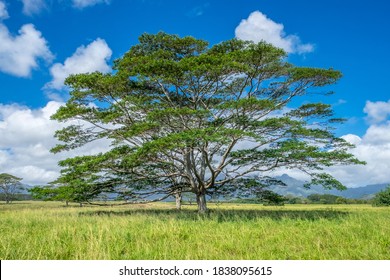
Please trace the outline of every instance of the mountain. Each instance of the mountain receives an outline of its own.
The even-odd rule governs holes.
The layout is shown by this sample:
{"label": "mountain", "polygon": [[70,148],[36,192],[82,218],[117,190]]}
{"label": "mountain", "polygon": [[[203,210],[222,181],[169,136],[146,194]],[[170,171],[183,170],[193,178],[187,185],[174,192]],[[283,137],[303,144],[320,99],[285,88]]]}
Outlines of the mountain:
{"label": "mountain", "polygon": [[284,175],[275,177],[280,180],[286,184],[286,186],[272,186],[270,189],[279,194],[284,196],[289,195],[300,197],[306,197],[311,194],[330,194],[352,199],[371,198],[378,192],[386,188],[390,184],[381,184],[369,185],[361,187],[353,188],[349,188],[343,191],[335,190],[327,190],[320,186],[313,186],[308,189],[304,187],[305,182],[293,178],[286,174],[282,174]]}
{"label": "mountain", "polygon": [[22,188],[21,189],[18,193],[23,194],[30,194],[29,191],[33,186],[28,185],[26,184],[22,184]]}

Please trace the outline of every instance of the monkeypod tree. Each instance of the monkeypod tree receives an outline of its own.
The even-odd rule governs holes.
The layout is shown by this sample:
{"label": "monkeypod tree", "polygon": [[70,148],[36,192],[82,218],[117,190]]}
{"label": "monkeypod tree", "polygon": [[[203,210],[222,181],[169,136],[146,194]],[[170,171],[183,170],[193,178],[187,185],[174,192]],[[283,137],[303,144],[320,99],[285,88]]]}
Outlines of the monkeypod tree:
{"label": "monkeypod tree", "polygon": [[319,88],[333,84],[341,77],[341,73],[331,69],[297,67],[286,62],[286,52],[265,42],[255,43],[234,39],[211,46],[205,41],[193,38],[159,33],[155,35],[143,34],[139,39],[139,44],[135,45],[121,58],[116,60],[111,74],[93,73],[72,75],[65,80],[71,90],[68,102],[51,117],[56,120],[70,123],[67,127],[56,132],[56,137],[62,142],[51,150],[55,153],[80,147],[100,139],[108,139],[111,143],[110,149],[103,153],[91,156],[81,156],[64,160],[60,164],[63,168],[60,180],[62,186],[82,179],[82,187],[98,192],[114,192],[129,202],[153,201],[190,191],[196,195],[199,212],[207,211],[206,196],[246,193],[277,183],[268,173],[279,168],[297,169],[311,176],[313,184],[321,184],[325,187],[343,189],[343,185],[330,175],[323,171],[324,167],[342,164],[359,164],[363,163],[347,152],[351,145],[332,134],[332,125],[343,121],[333,117],[333,112],[329,105],[321,103],[307,103],[295,108],[287,107],[295,97],[302,96]]}

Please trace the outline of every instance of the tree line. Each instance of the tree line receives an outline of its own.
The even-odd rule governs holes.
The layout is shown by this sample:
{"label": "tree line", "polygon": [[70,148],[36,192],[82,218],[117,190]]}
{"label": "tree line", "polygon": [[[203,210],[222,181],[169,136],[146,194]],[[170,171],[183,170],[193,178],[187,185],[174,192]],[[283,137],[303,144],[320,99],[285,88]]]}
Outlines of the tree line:
{"label": "tree line", "polygon": [[[267,189],[262,189],[256,193],[255,197],[249,198],[241,198],[230,200],[222,200],[223,202],[246,203],[252,203],[256,204],[260,203],[266,205],[281,206],[285,204],[371,204],[374,206],[390,206],[390,186],[376,194],[370,199],[352,199],[330,194],[312,194],[305,197],[299,197],[291,195],[284,196]],[[15,200],[18,201],[35,199],[36,200],[42,200],[63,201],[68,205],[69,202],[76,202],[82,204],[86,200],[82,197],[73,196],[73,192],[62,192],[67,188],[54,189],[37,186],[26,190],[20,182],[23,179],[3,172],[0,176],[0,200],[4,201],[8,204]],[[185,202],[192,204],[193,200],[192,196],[189,195],[184,197]],[[221,203],[221,199],[212,198],[213,202]],[[19,193],[22,191],[28,191],[28,193]]]}

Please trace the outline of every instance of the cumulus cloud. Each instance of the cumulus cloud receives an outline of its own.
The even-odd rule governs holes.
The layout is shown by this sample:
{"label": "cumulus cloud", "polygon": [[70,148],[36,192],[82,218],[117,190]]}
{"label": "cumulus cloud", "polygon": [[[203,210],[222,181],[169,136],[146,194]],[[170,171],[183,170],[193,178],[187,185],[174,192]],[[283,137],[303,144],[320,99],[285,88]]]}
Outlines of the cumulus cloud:
{"label": "cumulus cloud", "polygon": [[0,21],[8,18],[9,17],[8,12],[6,8],[5,3],[2,1],[0,1]]}
{"label": "cumulus cloud", "polygon": [[10,173],[22,178],[24,178],[24,182],[30,184],[37,184],[47,182],[53,180],[59,175],[56,161],[58,158],[51,156],[49,150],[55,143],[53,136],[54,131],[61,127],[55,122],[50,120],[50,116],[58,109],[61,104],[53,101],[48,103],[45,107],[35,110],[17,105],[0,105],[0,133],[2,136],[0,139],[0,169],[4,172]]}
{"label": "cumulus cloud", "polygon": [[301,54],[311,52],[315,49],[313,44],[303,44],[298,36],[294,35],[286,35],[284,29],[284,25],[273,21],[264,14],[259,11],[256,11],[251,13],[247,19],[243,19],[240,23],[235,30],[235,36],[239,39],[252,41],[256,42],[264,41],[274,45],[275,46],[284,49],[288,53],[296,53]]}
{"label": "cumulus cloud", "polygon": [[63,103],[54,101],[50,101],[43,108],[33,109],[17,105],[0,105],[0,168],[1,172],[9,173],[22,178],[24,183],[33,185],[38,184],[44,184],[54,180],[59,176],[60,172],[58,165],[58,161],[66,158],[84,154],[94,154],[108,150],[108,143],[102,141],[90,144],[77,150],[58,154],[51,154],[50,149],[56,145],[57,141],[54,137],[55,131],[62,128],[65,124],[49,119]]}
{"label": "cumulus cloud", "polygon": [[37,14],[41,12],[42,10],[42,9],[46,8],[46,4],[45,0],[21,0],[23,4],[23,13],[30,16],[34,14]]}
{"label": "cumulus cloud", "polygon": [[386,102],[381,101],[375,102],[367,101],[365,106],[364,111],[367,115],[367,118],[366,118],[369,123],[378,123],[382,122],[387,119],[390,114],[390,100]]}
{"label": "cumulus cloud", "polygon": [[27,24],[22,26],[19,31],[19,35],[13,36],[15,35],[10,34],[8,29],[4,24],[0,23],[0,71],[6,73],[16,76],[22,77],[26,77],[30,76],[32,70],[38,68],[38,63],[41,59],[49,63],[53,58],[53,56],[49,49],[47,41],[43,37],[40,31],[39,31],[31,24]]}
{"label": "cumulus cloud", "polygon": [[359,145],[362,141],[362,140],[359,136],[352,134],[348,134],[343,136],[342,137],[340,137],[351,144],[355,145]]}
{"label": "cumulus cloud", "polygon": [[[9,17],[4,1],[0,1],[0,71],[9,74],[20,77],[26,77],[30,76],[32,70],[38,68],[39,61],[42,60],[49,62],[53,59],[53,56],[49,49],[47,42],[40,32],[31,24],[26,24],[21,27],[17,36],[10,33],[6,25],[1,22]],[[28,2],[27,0],[23,2]]]}
{"label": "cumulus cloud", "polygon": [[370,125],[362,137],[352,134],[348,134],[341,137],[347,141],[355,145],[355,147],[349,151],[359,159],[367,162],[366,166],[345,166],[330,169],[331,173],[345,184],[349,186],[362,186],[370,184],[390,183],[390,173],[387,171],[390,170],[390,122],[389,118],[390,114],[390,101],[386,102],[381,101],[377,102],[367,101],[364,111],[367,115],[366,119],[368,120]]}
{"label": "cumulus cloud", "polygon": [[[390,176],[388,171],[390,168],[390,143],[377,143],[373,144],[368,141],[366,141],[365,136],[359,144],[354,144],[357,146],[349,152],[353,154],[360,160],[366,161],[366,165],[362,166],[343,166],[330,168],[328,171],[346,185],[350,187],[355,187],[375,184],[390,183]],[[390,133],[389,127],[382,133]]]}
{"label": "cumulus cloud", "polygon": [[50,72],[53,78],[52,81],[45,85],[45,89],[53,89],[60,90],[64,88],[64,80],[71,74],[77,74],[98,71],[106,73],[111,71],[110,67],[107,63],[110,58],[111,58],[112,52],[106,42],[102,39],[98,38],[87,46],[80,46],[71,57],[68,57],[63,64],[59,63],[54,64],[51,68]]}
{"label": "cumulus cloud", "polygon": [[73,6],[80,9],[90,6],[93,6],[99,4],[109,4],[110,2],[110,0],[72,0]]}

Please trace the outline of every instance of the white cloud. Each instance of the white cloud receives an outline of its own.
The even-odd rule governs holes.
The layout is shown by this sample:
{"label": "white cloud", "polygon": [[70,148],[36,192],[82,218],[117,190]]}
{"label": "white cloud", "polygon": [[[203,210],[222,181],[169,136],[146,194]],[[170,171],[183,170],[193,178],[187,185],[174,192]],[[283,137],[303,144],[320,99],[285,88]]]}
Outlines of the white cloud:
{"label": "white cloud", "polygon": [[46,4],[45,0],[21,0],[23,3],[23,13],[27,15],[31,15],[40,13],[42,10],[42,9],[46,8]]}
{"label": "white cloud", "polygon": [[350,144],[357,145],[361,143],[362,141],[362,140],[359,136],[352,134],[348,134],[341,137],[341,138],[350,143]]}
{"label": "white cloud", "polygon": [[84,154],[94,154],[105,151],[108,147],[108,143],[104,141],[89,144],[86,146],[76,150],[57,154],[51,154],[49,150],[58,143],[54,136],[55,131],[65,126],[66,124],[56,122],[49,118],[63,103],[50,100],[44,108],[32,109],[17,105],[0,105],[0,172],[9,173],[22,178],[24,183],[33,185],[38,184],[44,184],[54,180],[59,176],[60,169],[57,164],[59,160]]}
{"label": "white cloud", "polygon": [[110,0],[72,0],[73,6],[80,9],[90,6],[93,6],[99,4],[109,4],[110,2]]}
{"label": "white cloud", "polygon": [[[0,1],[0,72],[2,72],[16,76],[23,77],[30,76],[32,70],[38,68],[38,63],[41,59],[49,63],[53,58],[53,56],[49,49],[48,44],[44,37],[42,36],[41,32],[36,29],[33,24],[26,24],[21,27],[17,36],[10,33],[6,25],[1,22],[9,17],[4,1]],[[24,5],[24,9],[33,5],[39,6],[39,4],[44,2],[41,0],[22,0]]]}
{"label": "white cloud", "polygon": [[235,34],[238,39],[254,41],[255,42],[265,41],[277,47],[284,49],[288,53],[296,53],[301,54],[311,52],[314,50],[314,46],[311,44],[302,44],[300,38],[295,35],[286,35],[284,31],[284,24],[277,23],[270,19],[264,14],[259,11],[256,11],[251,13],[247,19],[243,19],[240,23],[235,30]]}
{"label": "white cloud", "polygon": [[366,133],[363,138],[364,143],[377,146],[381,146],[385,145],[390,144],[390,121],[385,122],[387,123],[379,124],[374,124],[369,127],[366,132]]}
{"label": "white cloud", "polygon": [[387,119],[387,118],[390,114],[390,100],[386,102],[381,101],[375,102],[367,101],[365,106],[364,111],[367,115],[367,119],[369,123],[379,123]]}
{"label": "white cloud", "polygon": [[[357,144],[355,148],[350,151],[353,154],[360,160],[366,161],[367,165],[345,166],[339,166],[330,168],[328,171],[344,184],[350,187],[355,187],[373,184],[390,183],[390,175],[388,171],[390,168],[390,143],[378,143],[372,144],[363,139],[361,143]],[[390,130],[387,130],[383,133],[390,133]]]}
{"label": "white cloud", "polygon": [[6,7],[5,3],[2,1],[0,1],[0,21],[8,18],[9,17]]}
{"label": "white cloud", "polygon": [[367,115],[367,119],[370,124],[363,137],[352,134],[345,135],[342,138],[356,146],[350,152],[355,155],[358,159],[365,161],[367,164],[363,166],[340,166],[329,169],[333,175],[345,184],[349,186],[362,186],[370,184],[390,183],[390,122],[389,118],[390,114],[390,101],[386,102],[373,102],[367,101],[364,111]]}
{"label": "white cloud", "polygon": [[51,68],[50,72],[53,78],[52,81],[45,85],[46,89],[55,89],[59,90],[64,88],[64,80],[71,74],[75,74],[92,72],[97,71],[104,72],[106,73],[111,71],[111,69],[107,62],[110,58],[112,54],[111,50],[103,39],[98,38],[87,46],[80,46],[71,57],[68,57],[63,64],[59,63],[54,64]]}
{"label": "white cloud", "polygon": [[54,131],[61,127],[55,122],[50,120],[50,115],[55,112],[61,103],[51,101],[43,108],[32,110],[29,108],[16,105],[0,105],[0,133],[2,136],[0,139],[0,171],[10,173],[19,177],[24,178],[24,183],[33,184],[45,183],[54,179],[59,175],[57,164],[58,157],[50,155],[49,149],[55,145]]}
{"label": "white cloud", "polygon": [[38,68],[38,63],[40,59],[48,62],[52,60],[53,56],[49,49],[47,41],[42,36],[41,32],[35,29],[34,25],[30,24],[23,25],[19,31],[19,35],[13,36],[5,25],[0,23],[0,71],[6,73],[21,77],[26,77],[30,75],[32,70]]}

